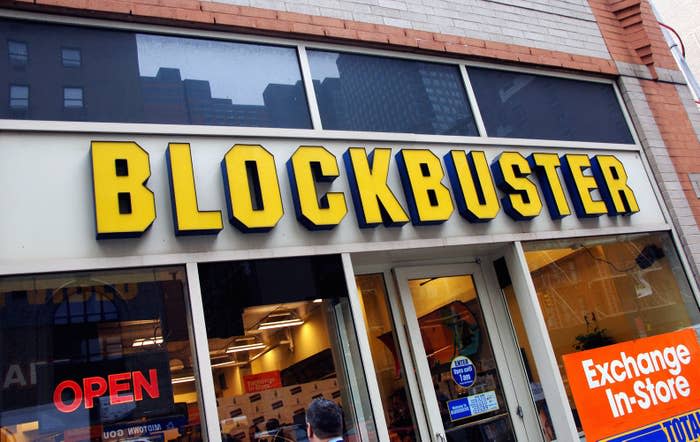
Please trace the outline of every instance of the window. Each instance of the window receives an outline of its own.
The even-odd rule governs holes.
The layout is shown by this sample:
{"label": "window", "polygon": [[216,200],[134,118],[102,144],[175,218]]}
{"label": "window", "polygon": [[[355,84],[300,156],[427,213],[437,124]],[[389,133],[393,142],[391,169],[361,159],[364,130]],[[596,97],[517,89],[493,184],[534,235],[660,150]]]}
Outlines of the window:
{"label": "window", "polygon": [[344,440],[377,440],[364,376],[340,257],[336,255],[293,258],[198,264],[212,370],[216,390],[204,394],[216,394],[221,431],[225,440],[254,441],[306,441],[305,409],[312,400],[321,396],[340,405],[344,414]]}
{"label": "window", "polygon": [[29,105],[29,86],[11,85],[10,88],[10,108],[14,110],[24,110],[28,109]]}
{"label": "window", "polygon": [[417,420],[413,410],[411,397],[400,355],[397,350],[399,346],[398,341],[391,316],[384,278],[382,274],[356,275],[356,281],[363,310],[366,328],[368,335],[371,353],[391,441],[412,442],[418,440]]}
{"label": "window", "polygon": [[193,351],[187,325],[185,270],[181,266],[124,270],[33,275],[0,278],[0,420],[2,429],[12,435],[8,440],[43,441],[48,433],[54,440],[91,439],[90,433],[105,441],[116,442],[125,438],[125,434],[135,434],[150,440],[202,440],[192,358]]}
{"label": "window", "polygon": [[83,108],[83,88],[67,87],[64,90],[64,108],[68,109]]}
{"label": "window", "polygon": [[[291,47],[145,34],[123,31],[0,19],[0,33],[16,40],[23,35],[31,35],[35,44],[61,48],[61,65],[48,57],[35,58],[33,65],[42,75],[42,85],[49,90],[61,90],[65,83],[66,67],[75,68],[83,65],[84,60],[100,60],[81,74],[82,100],[77,89],[64,96],[64,107],[55,106],[55,97],[48,94],[36,94],[31,118],[42,120],[74,120],[108,122],[294,128],[311,128],[311,120],[295,46]],[[3,109],[0,113],[0,118],[18,118]],[[68,108],[82,108],[83,112],[63,112]],[[26,56],[26,44],[22,53],[19,48],[14,52]],[[89,96],[91,106],[85,106],[85,96]],[[6,74],[0,70],[0,78]]]}
{"label": "window", "polygon": [[63,48],[61,51],[61,55],[62,63],[64,67],[81,67],[81,53],[80,49],[75,49]]}
{"label": "window", "polygon": [[[524,244],[526,259],[564,383],[568,387],[567,375],[562,362],[563,355],[700,325],[700,311],[691,291],[670,237],[667,233],[652,233],[619,237],[536,242]],[[530,367],[535,363],[528,345],[523,350]],[[579,425],[575,404],[569,394],[570,404]],[[526,333],[525,329],[516,327],[520,334]],[[510,298],[511,311],[516,308]],[[521,337],[520,342],[528,342]]]}
{"label": "window", "polygon": [[28,61],[28,49],[27,44],[23,42],[13,41],[8,41],[8,53],[10,64],[14,66],[22,66],[27,65]]}
{"label": "window", "polygon": [[483,68],[468,67],[468,73],[488,135],[494,137],[599,142],[630,144],[634,142],[621,109],[612,85],[607,83],[589,82],[541,75],[537,75]]}
{"label": "window", "polygon": [[322,51],[308,51],[308,55],[314,87],[324,129],[413,133],[443,135],[478,135],[458,66],[374,56]]}

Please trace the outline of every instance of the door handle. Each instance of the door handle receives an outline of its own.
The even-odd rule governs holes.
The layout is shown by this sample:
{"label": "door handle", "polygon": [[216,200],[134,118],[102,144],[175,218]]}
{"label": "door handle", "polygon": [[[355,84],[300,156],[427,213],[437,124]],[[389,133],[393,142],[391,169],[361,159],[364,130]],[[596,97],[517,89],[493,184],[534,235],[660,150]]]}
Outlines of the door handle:
{"label": "door handle", "polygon": [[447,442],[445,437],[444,434],[438,432],[438,433],[435,434],[437,442]]}

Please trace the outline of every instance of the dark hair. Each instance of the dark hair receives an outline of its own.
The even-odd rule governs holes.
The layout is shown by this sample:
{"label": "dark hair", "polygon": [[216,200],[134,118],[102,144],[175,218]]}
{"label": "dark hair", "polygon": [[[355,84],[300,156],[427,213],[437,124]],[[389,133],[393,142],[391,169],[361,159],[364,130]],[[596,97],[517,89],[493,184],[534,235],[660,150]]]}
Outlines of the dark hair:
{"label": "dark hair", "polygon": [[343,429],[342,416],[342,410],[335,402],[321,398],[312,401],[308,407],[306,413],[306,420],[310,425],[314,434],[321,438],[326,438],[342,436]]}

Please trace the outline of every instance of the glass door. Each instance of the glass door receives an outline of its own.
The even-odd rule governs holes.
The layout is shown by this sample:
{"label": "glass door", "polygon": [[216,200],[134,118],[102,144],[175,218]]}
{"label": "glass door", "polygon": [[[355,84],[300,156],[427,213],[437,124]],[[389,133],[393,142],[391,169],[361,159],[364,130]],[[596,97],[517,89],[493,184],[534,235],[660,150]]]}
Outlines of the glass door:
{"label": "glass door", "polygon": [[[432,439],[438,441],[517,441],[513,420],[520,418],[512,415],[511,410],[520,410],[519,406],[508,408],[505,391],[511,381],[509,376],[502,377],[509,370],[499,370],[494,351],[503,352],[501,347],[494,348],[491,335],[498,325],[487,298],[488,294],[478,264],[457,264],[438,266],[399,268],[394,270],[396,277],[408,332],[409,343]],[[497,335],[493,342],[501,343]]]}

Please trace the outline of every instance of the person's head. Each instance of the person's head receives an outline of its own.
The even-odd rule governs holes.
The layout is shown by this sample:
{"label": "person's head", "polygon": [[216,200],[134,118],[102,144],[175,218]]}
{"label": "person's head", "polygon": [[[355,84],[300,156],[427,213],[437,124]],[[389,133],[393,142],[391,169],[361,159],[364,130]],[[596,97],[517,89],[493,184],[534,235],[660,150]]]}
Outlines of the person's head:
{"label": "person's head", "polygon": [[342,412],[339,406],[335,402],[321,398],[312,401],[306,411],[307,433],[309,440],[313,442],[320,441],[325,441],[329,439],[342,436],[343,429],[342,416]]}

